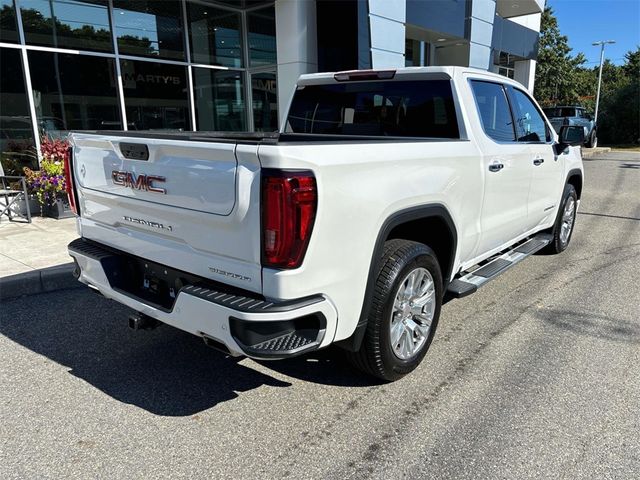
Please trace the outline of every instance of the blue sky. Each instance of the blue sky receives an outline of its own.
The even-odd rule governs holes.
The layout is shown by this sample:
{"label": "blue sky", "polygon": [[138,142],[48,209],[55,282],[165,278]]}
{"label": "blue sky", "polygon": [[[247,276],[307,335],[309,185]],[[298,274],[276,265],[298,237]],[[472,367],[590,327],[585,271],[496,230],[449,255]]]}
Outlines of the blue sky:
{"label": "blue sky", "polygon": [[547,0],[547,4],[553,8],[561,33],[569,38],[569,45],[573,48],[572,55],[583,52],[587,59],[587,67],[599,65],[600,47],[592,46],[593,41],[608,40],[614,40],[618,43],[605,46],[605,57],[616,64],[624,64],[624,54],[630,50],[635,50],[640,43],[640,0]]}

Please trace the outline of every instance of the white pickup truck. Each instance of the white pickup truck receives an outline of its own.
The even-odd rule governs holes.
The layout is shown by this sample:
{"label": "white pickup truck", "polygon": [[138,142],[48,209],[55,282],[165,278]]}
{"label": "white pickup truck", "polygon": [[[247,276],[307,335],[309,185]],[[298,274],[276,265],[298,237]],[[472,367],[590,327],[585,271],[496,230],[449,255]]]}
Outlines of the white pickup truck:
{"label": "white pickup truck", "polygon": [[150,328],[162,322],[202,337],[209,344],[235,356],[245,355],[257,359],[282,359],[336,344],[344,348],[355,365],[367,373],[391,382],[410,372],[421,362],[434,336],[443,301],[473,293],[481,285],[538,250],[563,251],[570,241],[583,184],[583,169],[579,146],[585,141],[582,127],[566,127],[557,135],[531,96],[516,82],[491,73],[462,67],[428,67],[391,70],[309,74],[300,78],[280,133],[138,132],[78,132],[71,135],[72,151],[67,168],[69,196],[78,217],[79,238],[69,245],[79,280],[98,292],[137,311],[129,320],[131,328]]}

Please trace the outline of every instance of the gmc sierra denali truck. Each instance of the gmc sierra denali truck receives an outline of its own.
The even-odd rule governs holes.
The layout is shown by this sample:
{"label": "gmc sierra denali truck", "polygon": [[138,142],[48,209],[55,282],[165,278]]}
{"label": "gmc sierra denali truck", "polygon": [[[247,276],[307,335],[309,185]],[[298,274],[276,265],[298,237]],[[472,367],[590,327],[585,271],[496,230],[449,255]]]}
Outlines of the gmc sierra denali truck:
{"label": "gmc sierra denali truck", "polygon": [[79,238],[68,246],[80,281],[107,297],[139,312],[129,318],[131,328],[150,328],[161,322],[202,337],[206,343],[235,356],[245,355],[257,359],[282,359],[336,344],[345,349],[355,365],[367,373],[391,382],[410,372],[421,362],[434,336],[443,300],[469,295],[486,282],[542,248],[558,253],[568,247],[583,186],[583,169],[579,146],[584,140],[583,127],[566,126],[556,135],[540,108],[521,85],[502,76],[462,67],[428,67],[378,71],[355,71],[304,75],[299,79],[280,133],[158,132],[78,132],[71,135],[72,151],[67,164],[69,197],[78,216]]}

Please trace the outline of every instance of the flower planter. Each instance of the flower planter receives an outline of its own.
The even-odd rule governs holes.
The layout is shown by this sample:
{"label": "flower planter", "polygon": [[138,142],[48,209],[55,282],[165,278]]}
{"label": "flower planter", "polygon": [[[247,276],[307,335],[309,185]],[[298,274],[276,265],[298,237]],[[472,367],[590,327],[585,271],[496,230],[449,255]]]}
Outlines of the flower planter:
{"label": "flower planter", "polygon": [[17,199],[11,208],[12,212],[18,215],[22,216],[26,216],[27,210],[26,206],[28,201],[30,213],[32,217],[41,214],[41,206],[36,197],[32,195],[29,195],[26,201],[23,198]]}
{"label": "flower planter", "polygon": [[70,218],[74,216],[66,197],[63,199],[57,199],[53,205],[45,205],[43,213],[48,217],[57,219]]}

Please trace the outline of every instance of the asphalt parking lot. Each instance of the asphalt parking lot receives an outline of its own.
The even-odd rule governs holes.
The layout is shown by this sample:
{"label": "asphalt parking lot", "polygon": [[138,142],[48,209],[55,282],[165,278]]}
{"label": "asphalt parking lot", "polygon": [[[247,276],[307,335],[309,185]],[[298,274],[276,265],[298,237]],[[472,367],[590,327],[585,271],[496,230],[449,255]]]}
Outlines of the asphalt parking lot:
{"label": "asphalt parking lot", "polygon": [[440,325],[430,352],[417,372],[394,384],[376,384],[345,366],[338,349],[288,361],[267,363],[229,359],[205,346],[199,339],[165,326],[150,332],[133,332],[126,327],[127,309],[83,290],[62,291],[8,301],[0,305],[0,478],[158,478],[162,477],[259,478],[639,478],[640,470],[640,154],[609,154],[585,161],[586,183],[572,243],[561,256],[536,256],[515,267],[468,298],[449,302],[443,309]]}

